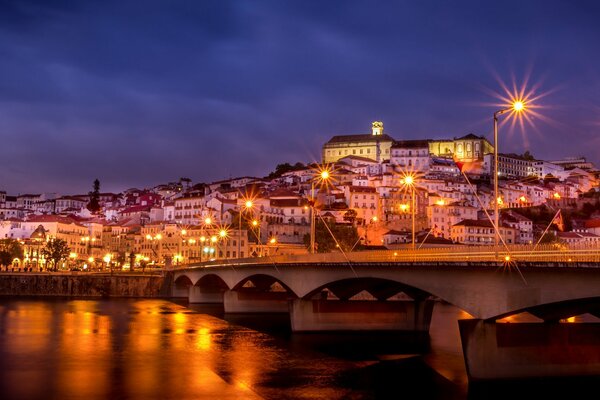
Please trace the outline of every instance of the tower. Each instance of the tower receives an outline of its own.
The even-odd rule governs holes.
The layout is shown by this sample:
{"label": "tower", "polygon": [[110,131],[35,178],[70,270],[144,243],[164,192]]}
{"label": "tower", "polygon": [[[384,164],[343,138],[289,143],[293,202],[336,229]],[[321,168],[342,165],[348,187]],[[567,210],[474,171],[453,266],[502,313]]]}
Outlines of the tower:
{"label": "tower", "polygon": [[372,124],[372,133],[374,136],[378,136],[383,135],[383,131],[384,127],[383,126],[383,122],[379,121],[374,121]]}

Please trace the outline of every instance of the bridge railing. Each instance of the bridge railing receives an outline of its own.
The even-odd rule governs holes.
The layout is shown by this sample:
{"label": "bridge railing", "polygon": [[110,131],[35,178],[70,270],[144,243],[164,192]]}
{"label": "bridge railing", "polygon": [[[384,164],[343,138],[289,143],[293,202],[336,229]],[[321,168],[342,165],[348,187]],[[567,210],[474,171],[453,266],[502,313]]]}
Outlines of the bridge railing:
{"label": "bridge railing", "polygon": [[513,245],[505,247],[481,246],[454,246],[430,248],[413,250],[408,248],[392,250],[360,251],[344,253],[339,252],[296,255],[286,255],[239,259],[219,260],[197,265],[237,265],[263,263],[285,264],[290,263],[317,263],[315,264],[354,262],[358,263],[371,262],[485,262],[508,263],[517,262],[566,263],[600,263],[600,246],[595,244],[569,245],[544,244],[536,247],[532,245]]}

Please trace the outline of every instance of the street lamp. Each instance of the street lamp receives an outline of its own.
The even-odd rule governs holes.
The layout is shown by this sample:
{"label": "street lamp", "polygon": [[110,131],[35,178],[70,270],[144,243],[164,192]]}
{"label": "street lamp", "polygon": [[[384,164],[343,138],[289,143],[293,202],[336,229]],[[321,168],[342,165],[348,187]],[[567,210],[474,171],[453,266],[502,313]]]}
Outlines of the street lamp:
{"label": "street lamp", "polygon": [[110,254],[106,254],[103,259],[103,260],[107,265],[107,267],[110,267],[111,275],[112,273],[112,267],[110,263],[111,263],[112,255]]}
{"label": "street lamp", "polygon": [[311,214],[310,247],[311,253],[315,253],[315,241],[316,217],[315,208],[316,204],[315,193],[315,182],[319,183],[320,185],[327,184],[331,176],[331,172],[328,165],[324,167],[320,167],[317,171],[317,175],[313,177],[311,184]]}
{"label": "street lamp", "polygon": [[[151,243],[151,248],[154,254],[156,255],[157,259],[157,263],[159,263],[161,258],[162,249],[161,244],[162,236],[160,233],[154,236],[154,237],[149,234],[146,235],[146,239],[150,241]],[[154,246],[151,241],[158,241],[158,253],[154,250]]]}
{"label": "street lamp", "polygon": [[525,101],[516,99],[513,102],[511,106],[494,112],[493,117],[494,143],[494,178],[493,182],[494,186],[494,218],[495,246],[498,246],[499,242],[499,204],[498,181],[498,116],[503,114],[508,111],[511,111],[515,113],[525,112],[526,108]]}
{"label": "street lamp", "polygon": [[378,220],[378,218],[377,216],[373,216],[370,220],[368,224],[365,225],[365,245],[368,245],[370,242],[368,238],[368,229],[371,224],[376,224]]}
{"label": "street lamp", "polygon": [[412,229],[412,249],[414,250],[416,245],[415,236],[415,214],[416,210],[415,193],[415,184],[416,178],[412,175],[408,174],[400,181],[411,190],[411,203]]}
{"label": "street lamp", "polygon": [[245,210],[252,210],[252,209],[254,205],[253,201],[250,199],[246,199],[242,207],[240,207],[239,217],[238,236],[238,258],[241,258],[241,248],[242,228],[242,215]]}

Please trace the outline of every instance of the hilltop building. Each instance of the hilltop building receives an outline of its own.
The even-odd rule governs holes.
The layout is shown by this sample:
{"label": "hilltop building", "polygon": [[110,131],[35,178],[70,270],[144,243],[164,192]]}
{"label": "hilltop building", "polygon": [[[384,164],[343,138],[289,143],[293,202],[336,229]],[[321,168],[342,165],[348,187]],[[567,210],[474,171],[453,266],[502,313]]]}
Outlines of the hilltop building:
{"label": "hilltop building", "polygon": [[390,159],[390,149],[395,139],[384,133],[383,122],[379,121],[372,122],[372,134],[366,134],[342,135],[333,136],[323,147],[322,152],[322,157],[323,163],[333,163],[347,156],[360,156],[380,162]]}

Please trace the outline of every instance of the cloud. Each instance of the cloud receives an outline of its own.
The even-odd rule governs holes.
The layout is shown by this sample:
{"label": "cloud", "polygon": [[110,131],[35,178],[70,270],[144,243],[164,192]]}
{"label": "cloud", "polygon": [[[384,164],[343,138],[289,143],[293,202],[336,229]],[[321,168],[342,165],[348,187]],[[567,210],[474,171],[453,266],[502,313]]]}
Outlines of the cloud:
{"label": "cloud", "polygon": [[[586,124],[599,100],[589,80],[595,78],[599,60],[596,45],[600,31],[597,25],[598,6],[593,2],[569,3],[557,1],[491,4],[472,1],[456,3],[424,2],[399,4],[387,2],[331,1],[326,2],[280,1],[203,2],[121,1],[39,1],[0,2],[0,129],[1,185],[10,191],[84,192],[96,176],[108,187],[147,186],[184,175],[203,181],[238,175],[266,175],[278,162],[315,161],[322,145],[331,135],[368,132],[371,120],[384,120],[387,132],[400,139],[491,133],[491,109],[482,105],[494,100],[478,87],[499,88],[489,65],[505,80],[534,63],[533,75],[547,75],[543,90],[561,85],[561,89],[546,100],[557,107],[547,111],[561,124],[536,124],[541,133],[527,136],[535,156],[552,158],[580,153],[597,161],[586,143],[597,134],[598,126]],[[503,150],[523,152],[520,132],[503,132]]]}

